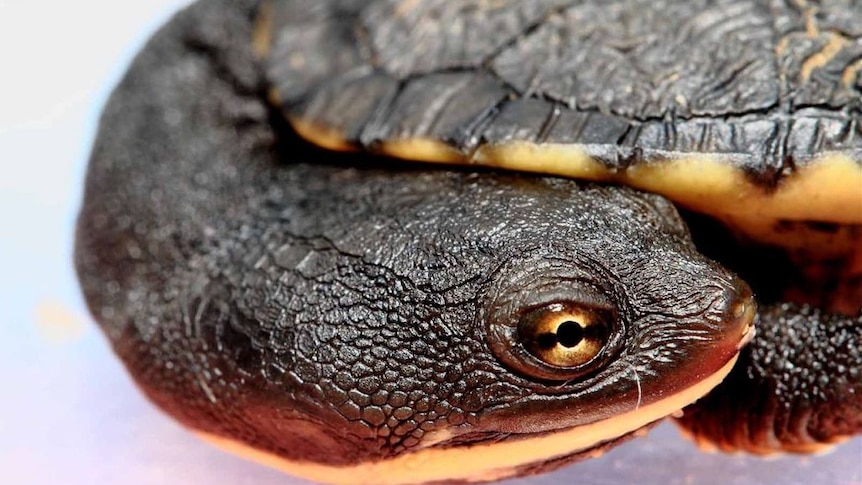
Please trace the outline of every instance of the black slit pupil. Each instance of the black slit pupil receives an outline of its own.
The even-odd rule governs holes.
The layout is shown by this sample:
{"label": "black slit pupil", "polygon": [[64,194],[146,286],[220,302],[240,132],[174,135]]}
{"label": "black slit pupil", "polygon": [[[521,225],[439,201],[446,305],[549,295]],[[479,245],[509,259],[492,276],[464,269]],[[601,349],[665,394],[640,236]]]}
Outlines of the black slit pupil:
{"label": "black slit pupil", "polygon": [[541,333],[536,338],[536,342],[540,348],[547,349],[552,349],[557,343],[557,338],[556,334],[552,333]]}
{"label": "black slit pupil", "polygon": [[557,329],[556,338],[560,345],[569,348],[575,347],[583,340],[584,334],[584,330],[578,323],[571,321],[566,321],[559,325]]}
{"label": "black slit pupil", "polygon": [[536,336],[536,343],[540,348],[547,349],[551,349],[558,344],[567,348],[572,348],[576,346],[583,340],[585,331],[577,322],[571,321],[566,321],[559,325],[555,333],[546,332]]}

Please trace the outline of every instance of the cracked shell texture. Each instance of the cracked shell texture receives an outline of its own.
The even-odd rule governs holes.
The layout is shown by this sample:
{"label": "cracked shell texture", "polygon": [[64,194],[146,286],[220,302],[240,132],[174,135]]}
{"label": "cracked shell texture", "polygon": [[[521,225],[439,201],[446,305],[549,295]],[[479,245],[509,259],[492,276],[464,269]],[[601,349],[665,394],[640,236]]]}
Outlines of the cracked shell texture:
{"label": "cracked shell texture", "polygon": [[699,153],[711,153],[757,177],[773,181],[784,170],[802,166],[826,152],[840,152],[862,163],[862,5],[857,1],[802,2],[737,0],[663,1],[412,1],[320,2],[311,10],[289,1],[272,2],[273,33],[266,62],[267,76],[289,117],[333,129],[350,142],[372,147],[383,140],[420,138],[441,141],[468,156],[479,146],[514,141],[590,146],[589,153],[612,168]]}

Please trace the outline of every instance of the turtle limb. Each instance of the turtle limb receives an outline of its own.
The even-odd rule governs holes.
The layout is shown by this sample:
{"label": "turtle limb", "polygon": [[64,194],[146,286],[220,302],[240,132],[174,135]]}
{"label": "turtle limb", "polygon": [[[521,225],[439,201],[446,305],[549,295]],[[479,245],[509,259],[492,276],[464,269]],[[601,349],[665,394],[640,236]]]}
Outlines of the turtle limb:
{"label": "turtle limb", "polygon": [[764,454],[783,451],[797,453],[817,452],[853,435],[862,434],[862,311],[853,316],[826,313],[808,306],[798,306],[786,303],[768,307],[759,313],[756,338],[741,354],[738,364],[726,380],[700,401],[686,408],[678,423],[701,447]]}

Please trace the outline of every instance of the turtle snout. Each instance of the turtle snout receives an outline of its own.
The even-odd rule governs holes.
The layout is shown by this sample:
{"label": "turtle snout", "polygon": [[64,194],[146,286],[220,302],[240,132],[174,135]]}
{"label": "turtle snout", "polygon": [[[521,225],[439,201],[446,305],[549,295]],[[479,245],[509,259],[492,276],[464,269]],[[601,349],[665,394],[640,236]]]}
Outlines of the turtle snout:
{"label": "turtle snout", "polygon": [[723,314],[723,320],[726,324],[726,338],[739,349],[749,343],[755,334],[754,320],[757,310],[757,306],[751,289],[747,283],[740,278],[735,276],[726,292],[726,304]]}

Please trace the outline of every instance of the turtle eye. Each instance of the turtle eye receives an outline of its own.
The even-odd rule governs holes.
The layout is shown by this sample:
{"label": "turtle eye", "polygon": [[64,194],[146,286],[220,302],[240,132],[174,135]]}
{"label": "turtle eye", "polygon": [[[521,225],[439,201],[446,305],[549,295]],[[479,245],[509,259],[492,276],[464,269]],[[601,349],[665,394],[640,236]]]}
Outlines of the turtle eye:
{"label": "turtle eye", "polygon": [[595,359],[608,343],[611,327],[607,313],[593,309],[580,308],[560,303],[553,303],[542,307],[528,311],[520,318],[517,331],[518,339],[525,349],[533,356],[549,366],[569,369],[582,366]]}
{"label": "turtle eye", "polygon": [[573,382],[601,370],[619,354],[626,339],[626,301],[620,292],[615,290],[613,275],[603,273],[598,265],[588,270],[569,260],[557,260],[543,256],[535,259],[513,260],[518,268],[528,267],[531,271],[501,271],[501,281],[490,288],[488,301],[480,317],[484,320],[488,345],[493,354],[504,365],[521,377],[535,381]]}

